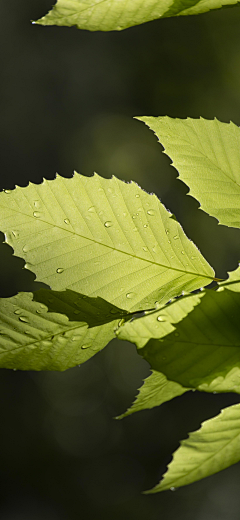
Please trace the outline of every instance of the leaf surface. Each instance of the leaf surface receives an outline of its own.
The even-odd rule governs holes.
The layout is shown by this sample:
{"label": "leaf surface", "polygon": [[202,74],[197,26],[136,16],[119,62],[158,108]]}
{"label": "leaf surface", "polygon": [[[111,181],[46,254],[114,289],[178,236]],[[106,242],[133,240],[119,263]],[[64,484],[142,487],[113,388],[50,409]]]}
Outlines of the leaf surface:
{"label": "leaf surface", "polygon": [[[230,291],[222,287],[217,291],[205,290],[199,303],[199,295],[189,296],[189,301],[197,305],[181,321],[173,323],[172,313],[181,316],[182,307],[188,299],[179,299],[159,311],[129,323],[119,329],[118,333],[119,337],[136,343],[140,354],[145,360],[149,362],[152,369],[164,374],[169,381],[174,381],[183,386],[209,392],[235,392],[240,393],[240,296],[239,292]],[[162,323],[159,319],[166,321]]]}
{"label": "leaf surface", "polygon": [[237,0],[168,0],[128,0],[58,0],[52,10],[35,23],[45,25],[76,26],[81,29],[85,29],[93,31],[99,30],[103,31],[120,30],[147,22],[155,19],[174,16],[198,14],[202,13],[225,6],[238,4]]}
{"label": "leaf surface", "polygon": [[76,174],[68,180],[59,176],[53,181],[45,181],[40,185],[30,184],[25,188],[18,187],[12,191],[7,190],[0,193],[0,228],[5,234],[5,241],[14,248],[15,254],[26,259],[26,268],[34,272],[39,280],[49,285],[54,290],[60,291],[67,288],[92,297],[101,297],[119,308],[134,311],[153,307],[156,301],[165,302],[184,291],[191,291],[209,283],[214,275],[213,271],[196,247],[186,236],[181,227],[171,216],[155,195],[150,195],[139,188],[135,183],[127,184],[115,178],[108,180],[95,175],[89,178]]}
{"label": "leaf surface", "polygon": [[146,409],[150,409],[154,407],[158,406],[176,397],[181,395],[189,390],[188,388],[185,388],[181,385],[177,383],[172,381],[168,381],[164,375],[157,371],[153,370],[151,375],[145,379],[143,384],[136,399],[130,408],[123,414],[116,418],[120,419],[125,417],[135,412],[140,411]]}
{"label": "leaf surface", "polygon": [[180,120],[167,117],[144,117],[139,119],[147,124],[156,134],[160,142],[164,146],[166,154],[173,160],[173,166],[179,171],[179,178],[190,187],[189,194],[196,198],[201,204],[201,209],[217,219],[220,224],[240,228],[240,129],[234,123],[226,124],[217,120],[193,119]]}
{"label": "leaf surface", "polygon": [[0,304],[0,367],[27,370],[57,370],[61,371],[80,364],[84,362],[106,346],[111,339],[115,336],[114,331],[120,319],[128,318],[127,314],[98,298],[87,298],[71,291],[59,292],[42,289],[34,293],[22,293],[10,298],[2,298]]}
{"label": "leaf surface", "polygon": [[181,442],[180,448],[176,451],[165,475],[162,481],[150,491],[147,493],[154,493],[168,489],[174,489],[181,486],[186,485],[216,473],[236,463],[240,460],[240,403],[224,409],[218,416],[204,422],[199,430],[190,434],[188,439]]}

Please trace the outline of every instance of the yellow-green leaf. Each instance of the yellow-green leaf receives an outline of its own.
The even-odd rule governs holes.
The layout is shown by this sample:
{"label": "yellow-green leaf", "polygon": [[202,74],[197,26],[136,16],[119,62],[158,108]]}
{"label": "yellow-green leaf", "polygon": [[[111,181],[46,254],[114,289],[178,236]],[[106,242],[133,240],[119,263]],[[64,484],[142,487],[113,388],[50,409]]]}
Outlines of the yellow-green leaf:
{"label": "yellow-green leaf", "polygon": [[156,301],[166,302],[183,291],[189,292],[209,283],[214,276],[214,272],[197,248],[186,236],[181,227],[155,196],[147,193],[134,183],[127,184],[115,178],[108,180],[96,175],[90,178],[75,174],[70,180],[59,176],[53,181],[44,180],[41,185],[31,184],[24,188],[18,187],[12,191],[7,190],[0,193],[0,228],[5,234],[6,242],[13,247],[15,254],[26,259],[26,268],[36,273],[37,279],[47,284],[54,290],[60,291],[67,288],[92,297],[101,297],[119,308],[129,311],[134,311],[153,307]]}

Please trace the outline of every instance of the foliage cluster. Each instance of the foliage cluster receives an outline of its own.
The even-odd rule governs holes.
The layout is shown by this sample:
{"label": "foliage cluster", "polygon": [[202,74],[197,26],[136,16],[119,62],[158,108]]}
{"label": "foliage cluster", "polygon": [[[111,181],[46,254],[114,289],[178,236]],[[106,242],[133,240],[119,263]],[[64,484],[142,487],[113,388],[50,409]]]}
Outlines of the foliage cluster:
{"label": "foliage cluster", "polygon": [[[109,181],[96,174],[89,178],[76,173],[69,180],[58,175],[54,180],[3,191],[0,195],[0,228],[5,234],[5,240],[17,256],[25,258],[25,268],[35,273],[37,279],[50,287],[32,293],[23,293],[1,300],[0,321],[0,364],[2,368],[25,370],[64,370],[83,363],[105,347],[113,337],[134,343],[140,356],[149,362],[152,372],[140,389],[135,401],[122,417],[143,409],[155,407],[190,390],[240,393],[239,320],[240,296],[240,266],[225,281],[216,279],[213,269],[185,233],[173,214],[168,211],[154,194],[148,194],[135,183],[126,184],[114,177]],[[179,173],[179,177],[190,189],[189,193],[199,201],[201,209],[227,227],[240,228],[240,129],[235,125],[201,119],[174,119],[167,117],[141,117],[142,121],[155,133]],[[240,404],[222,410],[220,415],[205,422],[197,432],[191,433],[176,452],[164,478],[151,492],[183,486],[217,472],[240,460]],[[44,24],[72,25],[91,30],[118,30],[159,17],[200,13],[221,6],[219,2],[165,1],[125,2],[122,9],[116,0],[87,2],[59,0],[52,11],[36,23]]]}

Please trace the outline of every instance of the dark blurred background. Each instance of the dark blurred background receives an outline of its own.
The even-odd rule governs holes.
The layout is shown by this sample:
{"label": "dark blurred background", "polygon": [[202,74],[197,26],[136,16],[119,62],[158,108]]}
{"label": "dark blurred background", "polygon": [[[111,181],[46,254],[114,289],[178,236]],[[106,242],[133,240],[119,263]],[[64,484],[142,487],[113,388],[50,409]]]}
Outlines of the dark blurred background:
{"label": "dark blurred background", "polygon": [[[40,183],[43,177],[53,179],[56,171],[69,178],[74,170],[89,176],[95,171],[106,177],[115,175],[124,180],[133,179],[149,192],[155,192],[161,200],[178,218],[187,234],[197,245],[216,271],[217,276],[226,278],[228,270],[236,269],[240,256],[240,231],[217,225],[217,221],[198,210],[198,203],[186,195],[188,188],[176,179],[177,175],[153,134],[141,123],[132,118],[138,115],[168,115],[174,117],[216,117],[222,121],[240,123],[240,9],[236,7],[192,17],[183,17],[159,20],[118,33],[92,33],[71,28],[31,26],[30,20],[36,20],[51,8],[52,0],[1,0],[1,83],[1,153],[0,188],[14,188],[15,183],[24,187],[29,181]],[[149,374],[149,367],[136,353],[134,346],[124,342],[115,341],[83,366],[60,373],[29,373],[1,370],[0,385],[0,520],[105,520],[113,518],[117,520],[171,520],[240,520],[240,499],[239,490],[240,466],[236,465],[215,476],[177,491],[148,496],[140,493],[158,482],[180,440],[223,407],[240,401],[234,394],[216,395],[189,393],[156,409],[139,413],[120,421],[112,420],[130,405],[143,378]],[[41,288],[31,273],[23,269],[24,261],[12,256],[12,249],[0,243],[0,295],[7,298],[20,290],[29,291]]]}

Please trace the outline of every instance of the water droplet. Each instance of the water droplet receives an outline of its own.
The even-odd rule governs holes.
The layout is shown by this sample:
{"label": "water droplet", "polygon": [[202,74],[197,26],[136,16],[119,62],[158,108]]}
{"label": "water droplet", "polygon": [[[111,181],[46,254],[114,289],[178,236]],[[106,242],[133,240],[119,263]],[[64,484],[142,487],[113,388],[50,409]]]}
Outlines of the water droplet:
{"label": "water droplet", "polygon": [[12,231],[12,235],[16,238],[20,237],[19,236],[19,232],[17,231]]}
{"label": "water droplet", "polygon": [[113,226],[113,222],[111,221],[106,221],[104,224],[105,227],[108,228]]}
{"label": "water droplet", "polygon": [[172,238],[175,240],[179,239],[179,237],[180,236],[176,235]]}
{"label": "water droplet", "polygon": [[92,206],[88,208],[88,211],[92,213],[95,212],[95,208],[96,207]]}
{"label": "water droplet", "polygon": [[185,253],[182,249],[181,254],[183,254],[184,256]]}
{"label": "water droplet", "polygon": [[4,189],[4,191],[3,189],[4,193],[9,194],[13,191],[12,190]]}
{"label": "water droplet", "polygon": [[147,228],[148,226],[148,224],[144,224],[144,226],[142,227]]}
{"label": "water droplet", "polygon": [[40,218],[41,217],[41,213],[37,211],[35,211],[34,210],[33,215],[35,218]]}
{"label": "water droplet", "polygon": [[80,310],[75,310],[74,313],[76,315],[80,313]]}
{"label": "water droplet", "polygon": [[112,191],[112,188],[108,188],[108,192],[111,193],[112,193],[113,189]]}
{"label": "water droplet", "polygon": [[132,215],[132,219],[136,219],[136,215]]}
{"label": "water droplet", "polygon": [[168,239],[168,243],[171,244],[171,241],[169,240]]}
{"label": "water droplet", "polygon": [[78,341],[82,339],[82,336],[80,335],[74,335],[71,340],[72,341]]}
{"label": "water droplet", "polygon": [[122,326],[125,322],[125,320],[123,317],[118,323],[118,327]]}
{"label": "water droplet", "polygon": [[23,253],[24,252],[27,252],[29,249],[30,248],[26,245],[25,244],[22,248]]}
{"label": "water droplet", "polygon": [[112,309],[111,308],[110,313],[114,315],[114,314],[118,314],[119,310],[117,309]]}
{"label": "water droplet", "polygon": [[169,229],[166,229],[165,231],[167,235],[170,233]]}
{"label": "water droplet", "polygon": [[63,273],[64,269],[62,268],[58,268],[57,267],[56,272],[59,274]]}
{"label": "water droplet", "polygon": [[33,264],[32,264],[28,262],[28,264],[27,262],[24,266],[25,269],[31,270],[33,266]]}
{"label": "water droplet", "polygon": [[148,252],[148,248],[147,247],[143,247],[143,251]]}
{"label": "water droplet", "polygon": [[126,294],[126,298],[130,299],[134,298],[135,294],[134,292],[130,292]]}
{"label": "water droplet", "polygon": [[41,202],[39,200],[35,200],[34,203],[34,207],[38,209],[41,207]]}
{"label": "water droplet", "polygon": [[147,211],[147,214],[151,216],[154,216],[155,214],[155,210],[151,209]]}
{"label": "water droplet", "polygon": [[85,344],[81,346],[81,349],[86,349],[91,347],[91,344]]}
{"label": "water droplet", "polygon": [[25,316],[20,316],[19,319],[21,322],[28,323],[29,321],[29,319]]}
{"label": "water droplet", "polygon": [[67,226],[68,225],[70,224],[70,220],[66,218],[65,220],[64,218],[64,222]]}
{"label": "water droplet", "polygon": [[138,194],[136,194],[135,197],[138,198],[141,196]]}
{"label": "water droplet", "polygon": [[191,256],[191,258],[193,261],[196,257],[195,256]]}
{"label": "water droplet", "polygon": [[21,314],[22,311],[18,309],[14,311],[14,314],[18,315]]}
{"label": "water droplet", "polygon": [[99,189],[98,187],[98,191],[102,192],[103,190],[104,189],[100,187]]}
{"label": "water droplet", "polygon": [[175,487],[170,487],[170,489],[171,491],[175,491]]}
{"label": "water droplet", "polygon": [[157,319],[157,321],[162,322],[166,320],[162,317],[162,316],[158,316]]}
{"label": "water droplet", "polygon": [[45,307],[44,306],[41,308],[36,310],[36,313],[39,314],[43,313],[45,311]]}

